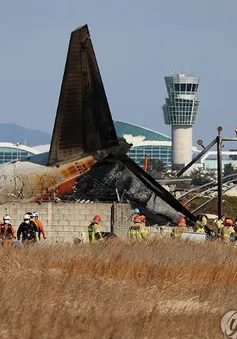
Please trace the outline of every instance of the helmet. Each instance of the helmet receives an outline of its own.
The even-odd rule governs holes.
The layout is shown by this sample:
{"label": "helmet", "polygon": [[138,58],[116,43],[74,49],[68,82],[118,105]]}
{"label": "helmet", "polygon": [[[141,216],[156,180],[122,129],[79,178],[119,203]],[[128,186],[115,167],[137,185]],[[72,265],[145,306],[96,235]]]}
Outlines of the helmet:
{"label": "helmet", "polygon": [[33,212],[33,217],[38,218],[39,216],[38,212]]}
{"label": "helmet", "polygon": [[141,222],[145,223],[146,221],[146,217],[143,215],[141,215],[140,218]]}
{"label": "helmet", "polygon": [[30,220],[30,215],[29,214],[25,214],[23,218],[25,220]]}
{"label": "helmet", "polygon": [[6,220],[10,220],[10,216],[6,214],[3,216],[3,220],[5,221]]}
{"label": "helmet", "polygon": [[226,218],[224,222],[224,225],[227,226],[232,226],[233,225],[233,221],[229,218]]}
{"label": "helmet", "polygon": [[101,220],[101,216],[97,215],[96,214],[93,218],[93,222],[94,221],[100,222]]}
{"label": "helmet", "polygon": [[135,208],[134,210],[134,214],[135,213],[139,214],[140,212],[141,211],[137,208]]}
{"label": "helmet", "polygon": [[181,223],[186,224],[186,221],[184,217],[180,217],[178,222]]}
{"label": "helmet", "polygon": [[34,213],[30,212],[25,213],[31,217],[29,218],[33,218],[33,214]]}

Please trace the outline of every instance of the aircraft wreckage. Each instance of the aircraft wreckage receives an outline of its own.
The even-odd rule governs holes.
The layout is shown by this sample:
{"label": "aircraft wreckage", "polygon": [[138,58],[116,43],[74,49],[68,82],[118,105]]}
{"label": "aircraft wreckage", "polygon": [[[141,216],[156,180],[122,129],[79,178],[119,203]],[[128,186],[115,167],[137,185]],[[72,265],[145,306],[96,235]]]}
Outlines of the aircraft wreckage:
{"label": "aircraft wreckage", "polygon": [[128,201],[162,222],[172,221],[176,223],[181,213],[195,222],[195,216],[190,212],[165,189],[143,170],[131,159],[126,154],[132,145],[127,143],[124,139],[117,137],[106,95],[87,24],[73,31],[71,35],[61,89],[53,133],[49,152],[31,156],[25,159],[4,164],[0,166],[0,204],[13,200],[33,201],[46,200],[53,196],[56,199],[67,197],[71,195],[81,198],[90,198],[104,201],[107,197],[111,197],[116,193]]}

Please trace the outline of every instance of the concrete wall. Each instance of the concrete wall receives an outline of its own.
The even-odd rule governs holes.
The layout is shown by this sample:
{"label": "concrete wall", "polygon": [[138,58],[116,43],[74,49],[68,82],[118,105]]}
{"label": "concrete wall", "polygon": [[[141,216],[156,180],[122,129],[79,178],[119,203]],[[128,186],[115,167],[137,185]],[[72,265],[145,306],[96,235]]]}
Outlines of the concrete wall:
{"label": "concrete wall", "polygon": [[14,202],[16,203],[8,203],[0,206],[0,220],[4,214],[9,214],[11,218],[11,223],[17,229],[21,222],[24,214],[29,211],[33,212],[36,211],[38,212],[47,232],[47,237],[50,243],[63,242],[72,242],[76,238],[81,238],[84,242],[88,242],[88,235],[87,228],[94,215],[99,214],[102,218],[102,231],[109,232],[111,231],[111,225],[114,225],[114,233],[119,236],[126,236],[128,228],[131,223],[131,218],[132,210],[129,204],[92,203],[87,204],[65,203],[44,203],[41,205],[30,203]]}

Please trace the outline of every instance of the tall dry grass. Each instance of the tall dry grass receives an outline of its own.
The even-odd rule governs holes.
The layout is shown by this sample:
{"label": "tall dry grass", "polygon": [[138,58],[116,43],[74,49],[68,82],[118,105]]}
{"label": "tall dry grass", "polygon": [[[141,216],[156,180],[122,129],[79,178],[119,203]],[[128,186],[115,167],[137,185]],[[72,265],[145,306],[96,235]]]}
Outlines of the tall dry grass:
{"label": "tall dry grass", "polygon": [[140,243],[116,240],[94,245],[37,245],[21,248],[1,247],[0,288],[0,338],[23,339],[32,338],[115,338],[160,338],[164,339],[195,338],[223,338],[220,326],[221,316],[230,309],[237,309],[237,248],[218,243],[197,244],[167,239]]}

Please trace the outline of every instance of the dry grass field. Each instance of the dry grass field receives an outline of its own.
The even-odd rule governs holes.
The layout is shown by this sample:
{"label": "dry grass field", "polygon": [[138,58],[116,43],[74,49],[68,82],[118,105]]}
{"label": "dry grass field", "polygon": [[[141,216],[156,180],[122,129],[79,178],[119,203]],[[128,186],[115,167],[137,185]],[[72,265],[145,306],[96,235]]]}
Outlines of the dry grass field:
{"label": "dry grass field", "polygon": [[168,239],[161,239],[154,241],[139,243],[116,240],[94,245],[36,245],[20,248],[1,247],[0,284],[0,320],[0,338],[22,339],[53,338],[103,338],[107,339],[154,338],[168,339],[199,338],[224,338],[219,325],[224,312],[237,308],[237,247],[224,245],[218,242],[199,244]]}

